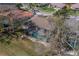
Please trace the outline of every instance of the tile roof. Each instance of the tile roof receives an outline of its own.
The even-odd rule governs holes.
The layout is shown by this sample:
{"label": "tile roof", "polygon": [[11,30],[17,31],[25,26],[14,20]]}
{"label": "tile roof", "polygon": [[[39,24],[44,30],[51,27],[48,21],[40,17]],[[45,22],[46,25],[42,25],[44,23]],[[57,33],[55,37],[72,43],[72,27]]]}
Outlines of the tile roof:
{"label": "tile roof", "polygon": [[33,15],[32,12],[19,10],[13,10],[9,12],[13,15],[11,16],[16,19],[24,17],[31,17]]}

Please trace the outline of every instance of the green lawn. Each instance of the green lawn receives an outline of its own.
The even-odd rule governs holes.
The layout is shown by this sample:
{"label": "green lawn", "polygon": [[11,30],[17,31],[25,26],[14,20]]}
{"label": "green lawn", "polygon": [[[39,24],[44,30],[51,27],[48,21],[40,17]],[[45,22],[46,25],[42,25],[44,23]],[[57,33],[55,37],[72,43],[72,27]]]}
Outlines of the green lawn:
{"label": "green lawn", "polygon": [[44,12],[49,12],[50,13],[54,11],[55,11],[55,9],[50,7],[50,8],[46,6],[47,7],[40,7],[40,10]]}
{"label": "green lawn", "polygon": [[79,11],[76,11],[70,10],[68,14],[74,16],[79,16]]}
{"label": "green lawn", "polygon": [[71,9],[72,10],[68,10],[62,9],[64,10],[60,10],[55,13],[55,14],[59,15],[57,14],[61,15],[65,15],[64,14],[75,16],[79,16],[79,10],[75,11]]}

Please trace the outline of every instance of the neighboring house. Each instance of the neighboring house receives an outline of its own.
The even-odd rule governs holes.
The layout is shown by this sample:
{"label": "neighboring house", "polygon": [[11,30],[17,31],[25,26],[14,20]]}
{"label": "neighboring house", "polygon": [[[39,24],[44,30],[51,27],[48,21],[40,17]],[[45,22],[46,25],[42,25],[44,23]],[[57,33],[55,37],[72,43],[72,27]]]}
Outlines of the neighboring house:
{"label": "neighboring house", "polygon": [[72,4],[72,9],[76,9],[77,10],[78,9],[79,11],[79,3],[74,3],[76,4]]}
{"label": "neighboring house", "polygon": [[61,9],[65,7],[66,4],[62,3],[51,3],[50,5],[55,9],[54,13]]}
{"label": "neighboring house", "polygon": [[66,5],[63,3],[51,3],[51,6],[55,8],[61,9]]}
{"label": "neighboring house", "polygon": [[13,10],[17,9],[16,4],[14,3],[0,3],[0,12],[3,11]]}

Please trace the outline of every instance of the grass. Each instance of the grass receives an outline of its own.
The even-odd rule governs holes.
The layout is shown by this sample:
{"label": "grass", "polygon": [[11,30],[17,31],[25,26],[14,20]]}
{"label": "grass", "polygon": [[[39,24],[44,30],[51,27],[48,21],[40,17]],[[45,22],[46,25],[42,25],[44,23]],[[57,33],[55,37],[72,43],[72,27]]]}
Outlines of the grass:
{"label": "grass", "polygon": [[44,45],[37,42],[32,42],[32,41],[28,39],[20,40],[22,39],[15,40],[17,39],[12,39],[11,43],[9,44],[4,43],[0,43],[0,55],[5,56],[3,55],[8,56],[32,56],[43,55],[45,51],[46,50],[47,50],[49,49],[44,46]]}
{"label": "grass", "polygon": [[45,6],[47,7],[40,7],[40,10],[44,12],[49,12],[50,13],[54,11],[54,8],[49,7]]}
{"label": "grass", "polygon": [[29,55],[34,56],[32,55],[37,55],[37,54],[32,47],[34,44],[32,41],[28,40],[25,41],[21,40],[17,41],[19,40],[14,40],[16,41],[12,41],[12,43],[10,45],[6,44],[4,44],[0,43],[0,55],[7,55],[11,56],[9,55],[13,56],[11,55],[16,56]]}
{"label": "grass", "polygon": [[58,11],[54,14],[61,16],[59,15],[65,15],[65,13],[68,17],[68,15],[75,16],[79,16],[79,10],[75,11],[71,9],[69,10],[68,10],[63,9]]}
{"label": "grass", "polygon": [[68,13],[70,15],[75,16],[79,16],[79,11],[70,10]]}

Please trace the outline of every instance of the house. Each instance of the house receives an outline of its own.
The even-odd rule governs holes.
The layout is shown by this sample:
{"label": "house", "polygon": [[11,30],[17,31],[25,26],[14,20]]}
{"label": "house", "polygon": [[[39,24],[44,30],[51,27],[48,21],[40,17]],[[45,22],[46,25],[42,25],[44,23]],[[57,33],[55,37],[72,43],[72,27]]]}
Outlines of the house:
{"label": "house", "polygon": [[49,18],[36,15],[35,16],[31,18],[32,22],[34,22],[39,28],[44,29],[50,32],[53,30],[54,30],[55,26],[54,28],[54,25],[52,21],[52,26],[50,21],[51,17],[49,20]]}
{"label": "house", "polygon": [[52,32],[53,29],[54,31],[54,24],[52,29],[52,27],[49,21],[47,20],[50,20],[46,17],[42,17],[35,15],[35,16],[31,18],[31,19],[24,23],[26,24],[24,25],[23,26],[24,31],[28,34],[26,35],[28,35],[33,37],[37,39],[38,40],[47,41],[49,39]]}
{"label": "house", "polygon": [[[14,27],[17,28],[17,25],[19,28],[21,25],[22,24],[33,16],[33,13],[28,11],[19,10],[16,6],[16,4],[0,4],[0,24],[3,25],[3,28],[8,28],[10,26],[10,27]],[[7,23],[6,22],[7,22]],[[4,26],[5,25],[5,26]],[[7,25],[8,25],[8,26]],[[7,26],[7,27],[6,26]]]}
{"label": "house", "polygon": [[9,15],[13,17],[14,18],[29,17],[33,14],[31,12],[27,11],[19,10],[16,5],[16,3],[0,3],[0,13],[1,11],[0,16],[2,14],[6,14],[6,16]]}
{"label": "house", "polygon": [[66,5],[63,3],[51,3],[51,6],[55,8],[61,9]]}
{"label": "house", "polygon": [[[52,30],[49,20],[47,17],[44,17],[36,15],[30,19],[35,23],[35,24],[41,28],[47,29],[48,30]],[[51,18],[50,17],[50,19],[51,19]]]}

